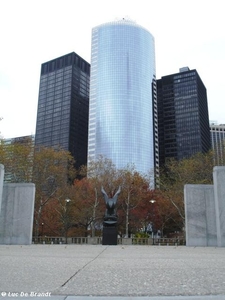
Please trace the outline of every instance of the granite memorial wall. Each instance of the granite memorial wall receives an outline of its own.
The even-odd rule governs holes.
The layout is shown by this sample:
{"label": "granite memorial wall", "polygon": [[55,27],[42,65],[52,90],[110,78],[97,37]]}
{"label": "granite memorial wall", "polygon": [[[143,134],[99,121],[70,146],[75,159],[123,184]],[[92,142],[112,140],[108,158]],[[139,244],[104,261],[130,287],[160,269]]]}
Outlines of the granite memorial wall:
{"label": "granite memorial wall", "polygon": [[188,184],[184,186],[185,217],[186,233],[186,246],[212,246],[225,247],[225,175],[225,167],[214,167],[213,172],[213,185],[197,185]]}
{"label": "granite memorial wall", "polygon": [[0,213],[0,244],[13,244],[26,245],[32,243],[33,217],[34,211],[35,187],[34,183],[3,183],[4,177],[4,166],[0,164],[0,202],[1,206]]}

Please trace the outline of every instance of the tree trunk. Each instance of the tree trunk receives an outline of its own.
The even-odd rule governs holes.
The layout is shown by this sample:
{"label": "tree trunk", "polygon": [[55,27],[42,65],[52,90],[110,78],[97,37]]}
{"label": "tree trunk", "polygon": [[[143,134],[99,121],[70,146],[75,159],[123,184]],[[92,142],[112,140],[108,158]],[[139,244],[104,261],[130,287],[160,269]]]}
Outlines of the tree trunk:
{"label": "tree trunk", "polygon": [[125,235],[127,239],[128,238],[129,226],[129,207],[130,199],[130,195],[128,192],[128,196],[126,206],[126,231]]}
{"label": "tree trunk", "polygon": [[93,208],[92,221],[91,228],[92,226],[92,237],[95,237],[95,225],[96,213],[96,209],[99,203],[98,200],[97,194],[97,190],[95,187],[95,200]]}
{"label": "tree trunk", "polygon": [[35,235],[36,239],[38,238],[39,234],[39,229],[40,221],[42,210],[42,206],[41,204],[37,212],[35,223]]}

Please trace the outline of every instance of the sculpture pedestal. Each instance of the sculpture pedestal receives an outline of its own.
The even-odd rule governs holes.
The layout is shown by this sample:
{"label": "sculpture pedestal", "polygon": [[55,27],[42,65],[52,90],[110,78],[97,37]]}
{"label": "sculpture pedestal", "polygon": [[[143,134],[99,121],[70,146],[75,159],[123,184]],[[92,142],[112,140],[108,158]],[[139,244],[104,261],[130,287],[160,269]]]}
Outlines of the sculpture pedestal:
{"label": "sculpture pedestal", "polygon": [[104,225],[103,230],[102,246],[103,245],[117,245],[117,227],[115,226],[109,227],[105,227]]}

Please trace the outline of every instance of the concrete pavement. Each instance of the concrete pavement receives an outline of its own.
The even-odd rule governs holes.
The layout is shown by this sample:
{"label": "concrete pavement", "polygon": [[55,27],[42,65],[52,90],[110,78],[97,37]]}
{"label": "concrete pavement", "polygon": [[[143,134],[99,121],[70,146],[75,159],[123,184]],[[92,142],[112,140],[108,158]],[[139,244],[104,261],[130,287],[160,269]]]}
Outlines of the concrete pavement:
{"label": "concrete pavement", "polygon": [[176,247],[170,246],[130,246],[74,245],[36,245],[24,246],[0,245],[0,298],[9,299],[16,298],[29,300],[36,298],[40,299],[71,300],[102,300],[106,299],[115,300],[148,300],[225,300],[225,248],[201,247],[196,248],[181,246]]}

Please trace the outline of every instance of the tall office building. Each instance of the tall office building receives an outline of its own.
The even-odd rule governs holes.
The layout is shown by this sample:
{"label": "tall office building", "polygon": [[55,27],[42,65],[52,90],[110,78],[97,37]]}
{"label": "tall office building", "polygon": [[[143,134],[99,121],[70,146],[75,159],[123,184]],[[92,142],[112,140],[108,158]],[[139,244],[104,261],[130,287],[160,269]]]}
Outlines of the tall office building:
{"label": "tall office building", "polygon": [[224,165],[225,161],[225,124],[218,124],[214,122],[213,121],[210,125],[210,129],[211,137],[212,148],[214,151],[215,165],[220,166],[220,165]]}
{"label": "tall office building", "polygon": [[90,92],[89,128],[88,147],[88,155],[90,160],[95,160],[100,155],[112,160],[118,169],[126,167],[129,164],[134,164],[138,172],[146,174],[150,170],[154,169],[155,161],[154,150],[158,149],[157,142],[154,138],[154,129],[157,130],[157,115],[155,71],[155,60],[154,39],[150,32],[130,20],[123,19],[121,20],[107,23],[93,28],[92,35],[91,71]]}
{"label": "tall office building", "polygon": [[190,70],[187,68],[181,68],[179,73],[174,74],[163,77],[157,81],[158,122],[159,136],[159,158],[160,166],[164,165],[167,158],[174,158],[180,160],[191,156],[199,152],[205,153],[210,150],[211,146],[207,98],[207,93],[204,85],[196,70]]}
{"label": "tall office building", "polygon": [[89,100],[90,66],[90,64],[73,52],[42,64],[41,69],[40,86],[39,93],[35,140],[35,145],[41,145],[49,147],[59,146],[66,150],[71,152],[76,161],[77,167],[87,163],[88,120]]}

